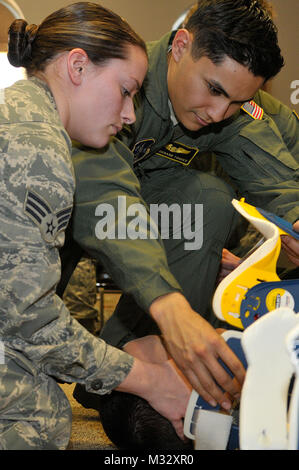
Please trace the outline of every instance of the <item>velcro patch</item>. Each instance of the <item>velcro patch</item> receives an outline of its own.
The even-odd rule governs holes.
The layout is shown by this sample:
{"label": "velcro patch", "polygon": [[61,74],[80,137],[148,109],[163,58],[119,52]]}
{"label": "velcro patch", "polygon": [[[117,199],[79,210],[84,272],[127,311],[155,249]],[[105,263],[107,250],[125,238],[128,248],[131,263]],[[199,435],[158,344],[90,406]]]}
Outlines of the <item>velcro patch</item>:
{"label": "velcro patch", "polygon": [[199,149],[195,147],[191,147],[186,145],[179,142],[173,142],[168,144],[157,152],[156,155],[164,157],[186,166],[190,164],[193,159],[199,151]]}
{"label": "velcro patch", "polygon": [[134,160],[136,161],[142,158],[145,158],[147,155],[151,150],[151,148],[155,142],[155,139],[151,138],[147,138],[149,139],[144,139],[136,143],[132,151],[134,155]]}
{"label": "velcro patch", "polygon": [[72,207],[68,207],[61,210],[56,213],[54,213],[49,204],[40,196],[31,190],[28,190],[26,196],[24,207],[24,211],[39,228],[43,238],[48,243],[52,243],[60,232],[65,230],[69,222],[72,212]]}
{"label": "velcro patch", "polygon": [[248,101],[250,102],[247,102],[240,108],[244,111],[254,119],[257,120],[262,120],[263,115],[264,113],[263,109],[259,106],[253,101]]}

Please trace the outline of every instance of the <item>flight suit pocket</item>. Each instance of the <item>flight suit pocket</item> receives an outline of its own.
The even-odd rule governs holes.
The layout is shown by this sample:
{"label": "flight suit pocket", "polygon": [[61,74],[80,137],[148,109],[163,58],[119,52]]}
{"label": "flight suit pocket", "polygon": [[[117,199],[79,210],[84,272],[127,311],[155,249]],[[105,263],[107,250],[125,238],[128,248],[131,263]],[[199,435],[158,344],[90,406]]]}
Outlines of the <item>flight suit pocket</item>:
{"label": "flight suit pocket", "polygon": [[299,163],[289,151],[277,129],[274,128],[275,124],[267,122],[259,122],[252,122],[251,125],[240,130],[240,136],[244,138],[241,145],[242,151],[254,161],[259,166],[266,172],[271,172],[272,176],[276,175],[280,177],[290,170],[295,171],[299,169]]}

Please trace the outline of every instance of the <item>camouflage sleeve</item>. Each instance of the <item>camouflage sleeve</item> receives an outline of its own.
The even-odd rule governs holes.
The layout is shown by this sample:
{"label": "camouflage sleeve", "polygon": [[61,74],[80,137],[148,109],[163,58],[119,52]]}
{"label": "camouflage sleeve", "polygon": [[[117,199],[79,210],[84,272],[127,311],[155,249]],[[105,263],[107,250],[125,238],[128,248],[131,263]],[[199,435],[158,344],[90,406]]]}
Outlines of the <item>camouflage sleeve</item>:
{"label": "camouflage sleeve", "polygon": [[64,242],[64,231],[68,223],[72,210],[74,187],[74,178],[69,149],[61,135],[61,129],[56,129],[44,123],[23,123],[1,126],[1,146],[5,151],[0,160],[1,200],[0,208],[1,230],[0,238],[1,252],[1,260],[0,333],[5,342],[12,348],[21,351],[47,374],[68,382],[80,382],[86,384],[87,388],[98,393],[105,393],[118,385],[126,376],[131,369],[133,358],[109,346],[92,336],[72,318],[61,300],[55,294],[56,285],[60,277],[60,265],[58,249]]}

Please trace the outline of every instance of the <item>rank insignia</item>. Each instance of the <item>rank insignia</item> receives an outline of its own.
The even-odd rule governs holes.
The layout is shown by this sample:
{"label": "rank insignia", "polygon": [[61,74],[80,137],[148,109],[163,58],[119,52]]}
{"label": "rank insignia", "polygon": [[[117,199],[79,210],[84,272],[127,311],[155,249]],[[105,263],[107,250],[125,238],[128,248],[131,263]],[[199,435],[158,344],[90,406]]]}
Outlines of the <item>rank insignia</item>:
{"label": "rank insignia", "polygon": [[253,101],[248,101],[250,102],[247,102],[240,108],[244,111],[254,119],[257,120],[262,120],[263,115],[264,113],[263,109],[259,106]]}
{"label": "rank insignia", "polygon": [[48,243],[53,243],[59,233],[65,230],[69,222],[72,212],[72,207],[65,208],[55,213],[50,206],[42,197],[30,190],[28,190],[26,196],[24,207],[24,211],[39,228],[43,238]]}

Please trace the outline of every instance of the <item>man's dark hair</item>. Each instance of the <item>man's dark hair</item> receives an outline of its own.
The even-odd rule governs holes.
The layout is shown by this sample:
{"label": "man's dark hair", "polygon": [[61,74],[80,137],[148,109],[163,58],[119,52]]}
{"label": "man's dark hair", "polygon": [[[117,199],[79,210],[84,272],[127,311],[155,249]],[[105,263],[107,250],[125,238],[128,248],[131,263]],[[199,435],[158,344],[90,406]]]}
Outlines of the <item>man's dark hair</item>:
{"label": "man's dark hair", "polygon": [[271,13],[263,1],[253,0],[198,0],[198,7],[187,21],[185,28],[193,34],[192,56],[196,60],[203,56],[208,57],[214,64],[220,64],[227,56],[248,68],[253,75],[263,77],[267,80],[275,76],[285,64],[278,44],[277,29],[271,17]]}
{"label": "man's dark hair", "polygon": [[109,438],[119,449],[140,450],[160,449],[161,450],[189,450],[193,448],[191,441],[182,441],[177,435],[171,423],[157,412],[143,399],[138,396],[121,392],[113,391],[110,395],[97,396],[98,402],[98,410],[100,414],[100,418],[104,431]]}

